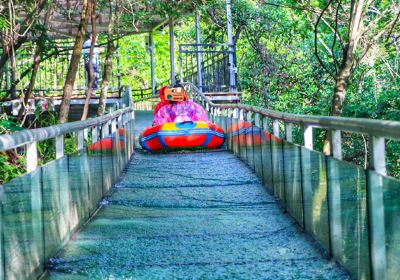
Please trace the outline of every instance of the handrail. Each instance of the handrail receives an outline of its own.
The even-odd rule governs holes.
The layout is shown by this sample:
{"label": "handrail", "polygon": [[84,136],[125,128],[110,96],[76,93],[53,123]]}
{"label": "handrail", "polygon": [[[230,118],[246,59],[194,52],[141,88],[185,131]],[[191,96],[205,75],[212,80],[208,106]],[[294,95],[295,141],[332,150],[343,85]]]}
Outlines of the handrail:
{"label": "handrail", "polygon": [[[397,279],[399,260],[393,261],[393,255],[399,255],[396,239],[392,238],[400,233],[399,224],[394,222],[400,212],[400,205],[398,201],[398,191],[400,187],[400,180],[386,175],[385,148],[385,136],[398,139],[399,122],[332,117],[310,116],[283,113],[251,106],[231,104],[227,105],[215,104],[206,96],[193,87],[191,91],[197,94],[198,100],[209,113],[211,120],[226,131],[226,148],[247,164],[250,169],[262,180],[268,193],[273,194],[283,210],[289,214],[298,225],[326,250],[326,255],[335,261],[348,272],[352,279]],[[371,137],[366,141],[369,145],[365,152],[370,156],[368,167],[348,163],[342,160],[342,133],[338,129],[369,134]],[[324,127],[330,140],[332,155],[325,155],[318,151],[313,151],[313,130],[315,126]],[[300,145],[292,140],[293,123],[301,124],[297,133],[303,133],[303,141]],[[347,146],[345,150],[355,148]]]}
{"label": "handrail", "polygon": [[[162,83],[157,83],[156,86],[155,92],[156,91],[160,90],[159,89],[159,87],[157,90],[157,86],[161,86],[161,87],[166,84],[169,84],[170,83],[170,79],[168,79],[161,82]],[[145,88],[143,89],[131,89],[131,92],[139,92],[143,93],[145,91],[149,91],[153,89],[151,88]],[[134,96],[136,95],[134,94],[133,94]]]}
{"label": "handrail", "polygon": [[151,96],[145,97],[138,100],[134,100],[133,103],[133,108],[136,110],[153,110],[154,108],[154,104],[159,101],[159,96],[157,95],[153,95]]}
{"label": "handrail", "polygon": [[[131,101],[123,104],[128,107],[100,117],[42,128],[17,132],[9,135],[0,135],[0,151],[20,147],[18,154],[26,158],[26,170],[15,179],[1,178],[0,191],[1,195],[0,228],[9,230],[1,232],[0,244],[4,258],[0,264],[1,279],[41,279],[46,273],[46,264],[56,255],[78,230],[90,220],[102,206],[101,202],[113,186],[117,182],[125,167],[132,158],[134,150],[134,114]],[[39,142],[51,138],[52,143],[51,157],[55,151],[55,157],[39,166],[38,148],[41,147]],[[121,87],[122,96],[130,97],[130,87]],[[69,145],[65,145],[66,138],[70,144],[73,140],[76,144],[71,150]],[[68,132],[73,132],[74,136],[69,138]]]}
{"label": "handrail", "polygon": [[133,108],[124,108],[107,115],[82,121],[78,121],[56,125],[42,128],[19,131],[11,134],[0,135],[0,152],[5,151],[19,147],[35,141],[42,141],[72,132],[101,125],[122,115],[133,111]]}
{"label": "handrail", "polygon": [[199,44],[195,43],[187,43],[185,44],[180,44],[180,46],[186,46],[184,47],[189,46],[187,47],[191,46],[195,47],[200,46],[205,46],[216,47],[220,46],[227,47],[230,45],[226,43],[220,44],[209,44],[203,43]]}
{"label": "handrail", "polygon": [[157,95],[153,95],[151,96],[145,97],[137,100],[133,100],[134,103],[137,103],[153,99],[156,99],[160,97]]}
{"label": "handrail", "polygon": [[195,94],[201,96],[202,99],[211,106],[220,109],[237,109],[260,114],[260,115],[287,122],[316,127],[350,132],[366,134],[387,139],[400,140],[400,121],[379,120],[360,118],[337,117],[327,116],[316,116],[288,113],[276,111],[254,106],[239,104],[215,104],[203,93],[199,91],[197,87],[191,83],[186,82],[182,85],[190,86],[195,92]]}
{"label": "handrail", "polygon": [[[280,138],[280,121],[282,122],[285,130],[285,140],[289,142],[293,142],[292,136],[293,124],[297,124],[301,126],[303,131],[303,146],[308,149],[313,150],[314,141],[313,134],[313,128],[318,128],[327,129],[330,145],[330,154],[335,158],[341,160],[343,156],[342,145],[342,131],[356,133],[365,134],[369,136],[368,147],[368,152],[370,155],[369,168],[382,175],[386,175],[386,139],[400,140],[400,121],[376,120],[360,118],[335,117],[329,116],[313,116],[280,112],[253,106],[238,104],[215,104],[203,93],[194,85],[186,82],[184,85],[191,88],[194,92],[193,96],[198,98],[200,102],[204,102],[207,110],[213,115],[220,115],[220,110],[228,110],[229,113],[234,113],[239,120],[245,120],[253,124],[259,125],[260,120],[262,123],[262,128],[267,129],[268,125],[264,118],[268,118],[272,119],[273,125],[273,135]],[[254,114],[254,122],[251,114]]]}
{"label": "handrail", "polygon": [[[91,138],[92,143],[98,142],[100,132],[102,139],[115,132],[117,128],[127,128],[130,132],[132,129],[132,123],[134,120],[134,110],[130,101],[127,101],[129,107],[119,110],[107,115],[90,119],[83,121],[78,121],[41,128],[29,130],[25,130],[6,135],[0,135],[0,152],[9,150],[24,146],[26,151],[26,172],[33,172],[38,166],[38,150],[37,148],[38,142],[52,138],[55,138],[55,145],[56,159],[63,157],[65,148],[64,142],[65,134],[73,132],[77,135],[77,150],[83,150],[85,145],[85,135],[88,136],[88,131],[91,130]],[[127,86],[121,87],[122,96],[131,96],[131,89]]]}

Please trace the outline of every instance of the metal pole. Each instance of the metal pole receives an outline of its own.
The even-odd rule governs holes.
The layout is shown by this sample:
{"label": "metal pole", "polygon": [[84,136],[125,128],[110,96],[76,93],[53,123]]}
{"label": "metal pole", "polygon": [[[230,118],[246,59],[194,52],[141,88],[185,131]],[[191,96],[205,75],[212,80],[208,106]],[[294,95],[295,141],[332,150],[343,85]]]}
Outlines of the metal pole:
{"label": "metal pole", "polygon": [[155,68],[155,64],[154,49],[154,45],[152,32],[150,32],[149,35],[149,47],[151,59],[151,77],[152,91],[152,95],[155,95],[156,93],[156,85]]}
{"label": "metal pole", "polygon": [[198,11],[196,13],[196,34],[197,54],[197,85],[201,93],[202,91],[203,93],[202,76],[202,69],[201,64],[202,64],[201,45],[200,47],[201,42],[200,17],[200,15]]}
{"label": "metal pole", "polygon": [[60,135],[55,138],[56,146],[56,159],[58,159],[64,156],[64,135]]}
{"label": "metal pole", "polygon": [[33,171],[37,168],[38,164],[38,160],[37,143],[38,142],[34,141],[26,145],[26,169],[28,173]]}
{"label": "metal pole", "polygon": [[176,84],[175,75],[176,77],[175,68],[175,63],[174,44],[174,22],[173,18],[170,18],[169,23],[169,34],[170,52],[170,70],[171,78],[170,76],[171,82],[171,84],[174,85]]}
{"label": "metal pole", "polygon": [[[183,46],[179,45],[179,52],[180,68],[180,83],[183,83],[183,60],[182,53],[183,49],[182,51],[182,47]],[[187,62],[186,64],[186,69],[187,67]],[[186,72],[187,74],[187,71]]]}
{"label": "metal pole", "polygon": [[118,91],[120,95],[121,83],[121,77],[120,64],[119,47],[119,40],[117,40],[117,47],[116,51],[117,63],[117,75],[118,87]]}
{"label": "metal pole", "polygon": [[231,0],[226,0],[226,5],[227,21],[228,41],[229,62],[230,77],[229,82],[230,80],[230,89],[229,87],[230,92],[236,92],[236,71],[234,63],[234,52],[235,50],[233,41],[232,30],[232,23],[231,4]]}

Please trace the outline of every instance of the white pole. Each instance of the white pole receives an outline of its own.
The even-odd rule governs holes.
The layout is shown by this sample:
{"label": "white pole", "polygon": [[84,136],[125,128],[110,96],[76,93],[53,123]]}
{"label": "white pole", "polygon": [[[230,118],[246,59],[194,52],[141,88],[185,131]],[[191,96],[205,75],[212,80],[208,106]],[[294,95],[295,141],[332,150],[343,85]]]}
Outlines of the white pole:
{"label": "white pole", "polygon": [[38,163],[37,142],[35,141],[26,145],[26,168],[28,173],[33,171],[37,168],[38,164]]}
{"label": "white pole", "polygon": [[230,89],[229,87],[230,92],[236,92],[236,71],[234,63],[234,45],[232,33],[232,23],[231,4],[231,0],[226,0],[226,5],[227,21],[228,41],[229,60],[230,80]]}
{"label": "white pole", "polygon": [[304,147],[310,150],[313,150],[313,127],[311,126],[305,125],[303,129],[303,137]]}
{"label": "white pole", "polygon": [[180,68],[180,83],[183,83],[183,60],[182,53],[183,49],[182,51],[182,46],[179,46],[179,52]]}
{"label": "white pole", "polygon": [[169,23],[169,34],[170,52],[170,72],[171,76],[170,77],[172,86],[176,84],[175,75],[176,77],[175,68],[175,63],[174,44],[174,23],[173,18],[170,18]]}
{"label": "white pole", "polygon": [[64,135],[60,135],[55,138],[56,144],[56,159],[58,159],[64,156]]}
{"label": "white pole", "polygon": [[203,92],[202,73],[202,68],[201,66],[202,62],[201,45],[200,47],[201,42],[201,38],[200,21],[200,15],[198,11],[196,13],[196,44],[198,45],[197,48],[197,80],[198,80],[197,84],[200,91],[201,92]]}
{"label": "white pole", "polygon": [[155,65],[154,48],[153,35],[151,31],[149,34],[149,48],[151,60],[151,76],[152,94],[155,95],[156,93],[156,84],[155,69]]}

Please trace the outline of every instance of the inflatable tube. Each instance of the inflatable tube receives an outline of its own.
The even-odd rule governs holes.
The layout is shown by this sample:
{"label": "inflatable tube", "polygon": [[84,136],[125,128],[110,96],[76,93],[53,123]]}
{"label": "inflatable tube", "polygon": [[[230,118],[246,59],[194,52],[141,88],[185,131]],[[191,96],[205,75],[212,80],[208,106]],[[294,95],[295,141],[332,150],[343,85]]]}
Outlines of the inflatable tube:
{"label": "inflatable tube", "polygon": [[[89,146],[88,145],[88,150],[91,151],[112,151],[115,140],[115,133],[114,133]],[[125,141],[126,137],[129,137],[127,132],[126,132],[124,128],[120,128],[118,131],[119,137],[119,141],[120,149],[123,150],[125,149]]]}
{"label": "inflatable tube", "polygon": [[149,151],[156,151],[176,149],[192,149],[201,148],[212,149],[219,148],[224,143],[225,137],[223,129],[216,125],[200,121],[186,121],[184,122],[170,122],[145,129],[141,134],[139,138],[139,142],[143,148]]}
{"label": "inflatable tube", "polygon": [[253,145],[261,145],[267,142],[271,142],[271,134],[265,131],[258,127],[252,125],[251,123],[242,121],[238,124],[232,124],[228,129],[228,135],[233,139],[233,143],[245,143],[246,140],[249,144],[251,141]]}

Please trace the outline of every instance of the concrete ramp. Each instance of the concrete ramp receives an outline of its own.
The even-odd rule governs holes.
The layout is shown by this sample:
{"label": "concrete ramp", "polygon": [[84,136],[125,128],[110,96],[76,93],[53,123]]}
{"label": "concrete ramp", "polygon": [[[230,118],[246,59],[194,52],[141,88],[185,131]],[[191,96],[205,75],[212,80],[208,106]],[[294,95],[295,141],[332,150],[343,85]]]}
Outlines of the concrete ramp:
{"label": "concrete ramp", "polygon": [[[316,242],[296,226],[294,220],[283,213],[274,197],[268,195],[260,181],[250,169],[231,153],[224,151],[189,153],[151,154],[138,151],[111,195],[103,201],[104,207],[97,215],[65,248],[63,252],[49,263],[49,275],[51,279],[349,279],[348,275],[333,263],[327,260]],[[138,129],[149,120],[147,114],[147,121],[139,122]]]}
{"label": "concrete ramp", "polygon": [[153,155],[137,153],[121,181],[111,196],[103,201],[105,206],[90,224],[76,236],[61,255],[50,262],[50,276],[54,279],[71,279],[71,275],[89,279],[195,279],[347,279],[347,275],[332,263],[325,259],[318,246],[309,236],[299,231],[292,219],[283,214],[274,198],[266,193],[255,175],[240,161],[228,152]]}

